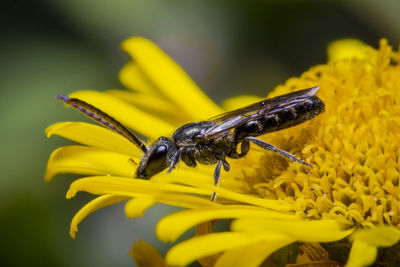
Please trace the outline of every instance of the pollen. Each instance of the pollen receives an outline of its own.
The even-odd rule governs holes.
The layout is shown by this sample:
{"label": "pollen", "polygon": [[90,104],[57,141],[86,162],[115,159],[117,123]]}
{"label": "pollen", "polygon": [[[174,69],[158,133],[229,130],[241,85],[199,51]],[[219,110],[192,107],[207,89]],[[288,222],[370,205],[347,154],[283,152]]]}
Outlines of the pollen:
{"label": "pollen", "polygon": [[375,50],[367,46],[363,47],[364,56],[331,59],[328,64],[314,67],[307,71],[299,78],[292,78],[273,92],[273,96],[319,84],[320,88],[318,95],[325,103],[326,109],[325,113],[308,122],[281,132],[269,134],[264,139],[280,148],[289,150],[312,164],[314,168],[308,168],[294,162],[289,162],[269,152],[260,158],[260,179],[253,183],[254,191],[263,197],[283,200],[289,203],[300,217],[311,220],[329,218],[351,225],[358,225],[366,227],[376,225],[391,225],[399,228],[400,224],[399,180],[400,176],[400,78],[399,53],[392,51],[386,40],[381,40],[379,49]]}

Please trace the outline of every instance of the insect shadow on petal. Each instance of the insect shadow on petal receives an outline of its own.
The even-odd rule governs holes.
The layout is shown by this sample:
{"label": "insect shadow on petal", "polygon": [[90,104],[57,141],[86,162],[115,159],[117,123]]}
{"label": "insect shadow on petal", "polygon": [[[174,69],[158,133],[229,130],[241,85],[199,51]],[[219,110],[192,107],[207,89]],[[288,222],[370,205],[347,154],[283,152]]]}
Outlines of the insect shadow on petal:
{"label": "insect shadow on petal", "polygon": [[[77,98],[70,98],[64,95],[57,95],[56,98],[61,100],[73,107],[88,117],[115,132],[123,136],[141,149],[144,153],[136,171],[136,178],[147,179],[168,168],[168,172],[172,171],[181,160],[189,167],[194,167],[198,164],[216,164],[214,175],[214,184],[218,185],[222,166],[225,171],[229,171],[230,166],[226,158],[238,159],[244,157],[248,152],[252,143],[262,148],[279,154],[289,159],[311,167],[312,165],[283,150],[279,149],[273,145],[261,140],[256,137],[267,133],[284,129],[304,122],[313,118],[324,111],[324,103],[316,96],[319,86],[314,87],[271,98],[225,113],[204,121],[188,123],[178,128],[171,137],[160,137],[152,144],[148,146],[119,122],[101,110]],[[216,199],[216,194],[212,193],[211,201]],[[237,149],[240,144],[240,154]]]}

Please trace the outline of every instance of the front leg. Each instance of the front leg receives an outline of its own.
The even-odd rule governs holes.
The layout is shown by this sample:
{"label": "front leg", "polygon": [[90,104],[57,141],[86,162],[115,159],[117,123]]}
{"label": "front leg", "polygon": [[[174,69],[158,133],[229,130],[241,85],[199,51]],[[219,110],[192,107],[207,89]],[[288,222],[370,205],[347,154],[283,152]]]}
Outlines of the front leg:
{"label": "front leg", "polygon": [[296,157],[292,154],[286,151],[278,149],[278,148],[274,146],[259,139],[252,137],[246,137],[247,140],[263,148],[277,153],[292,160],[307,166],[312,167],[312,165]]}
{"label": "front leg", "polygon": [[170,159],[170,167],[167,172],[168,173],[170,173],[176,166],[179,162],[180,161],[183,149],[184,148],[181,148],[176,151],[176,154],[173,155],[173,158]]}

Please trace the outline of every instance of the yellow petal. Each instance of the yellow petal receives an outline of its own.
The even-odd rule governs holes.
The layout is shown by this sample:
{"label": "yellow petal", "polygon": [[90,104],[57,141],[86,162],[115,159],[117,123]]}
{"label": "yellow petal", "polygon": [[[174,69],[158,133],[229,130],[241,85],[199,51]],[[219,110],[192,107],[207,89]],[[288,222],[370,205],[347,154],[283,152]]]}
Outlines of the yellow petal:
{"label": "yellow petal", "polygon": [[174,194],[168,194],[164,193],[158,194],[155,193],[151,195],[141,196],[132,199],[127,202],[125,206],[125,213],[128,218],[132,218],[141,217],[148,208],[155,204],[160,203],[180,207],[192,209],[207,206],[220,205],[205,198],[190,195]]}
{"label": "yellow petal", "polygon": [[119,79],[124,86],[129,89],[146,94],[150,94],[157,95],[157,90],[155,86],[146,76],[140,68],[135,62],[128,62],[121,70],[119,74]]}
{"label": "yellow petal", "polygon": [[45,180],[50,183],[56,174],[63,173],[69,173],[91,175],[106,175],[110,174],[131,177],[133,177],[135,172],[135,166],[129,161],[132,159],[137,162],[139,162],[137,158],[132,157],[122,154],[96,148],[74,145],[76,146],[67,146],[58,148],[52,153],[48,162],[45,176]]}
{"label": "yellow petal", "polygon": [[305,221],[288,221],[259,218],[245,218],[243,219],[239,219],[234,221],[231,226],[233,231],[255,232],[270,231],[278,232],[294,238],[299,241],[306,242],[333,242],[344,238],[352,233],[353,229],[345,230],[343,225],[339,224],[336,220],[327,220]]}
{"label": "yellow petal", "polygon": [[227,99],[222,102],[222,107],[227,111],[233,110],[252,104],[261,101],[263,98],[257,96],[251,95],[243,95],[239,96],[230,98]]}
{"label": "yellow petal", "polygon": [[123,196],[128,196],[135,197],[139,195],[151,195],[159,193],[182,193],[203,194],[207,193],[204,190],[185,186],[170,184],[161,184],[152,182],[152,181],[140,179],[111,176],[93,176],[76,180],[70,185],[70,189],[67,193],[67,198],[71,198],[75,196],[78,191],[85,191],[94,194],[115,194]]}
{"label": "yellow petal", "polygon": [[182,161],[178,164],[177,168],[172,171],[173,175],[167,175],[167,173],[161,173],[165,175],[159,176],[161,175],[154,176],[154,180],[161,182],[176,183],[180,183],[186,180],[199,180],[203,182],[208,183],[213,182],[213,173],[216,166],[208,165],[203,165],[199,164],[194,168],[186,166]]}
{"label": "yellow petal", "polygon": [[[152,180],[162,183],[169,183],[184,184],[195,187],[206,187],[210,188],[210,194],[211,196],[214,181],[213,178],[213,174],[216,166],[210,165],[202,165],[200,164],[193,168],[187,166],[182,162],[177,166],[179,167],[171,172],[173,173],[162,173],[153,177],[152,176]],[[252,190],[247,182],[243,179],[235,179],[235,177],[229,177],[230,174],[233,174],[233,170],[229,173],[222,173],[219,187],[224,188],[237,193],[242,194],[250,194]],[[267,201],[271,205],[282,207],[283,205],[274,200],[268,200],[263,204],[267,205]],[[289,207],[285,206],[286,209],[286,211]],[[231,164],[232,169],[233,164]]]}
{"label": "yellow petal", "polygon": [[131,199],[125,204],[125,213],[128,218],[134,218],[141,217],[148,208],[157,203],[157,199],[153,196],[141,196],[143,197],[139,197]]}
{"label": "yellow petal", "polygon": [[[221,233],[209,234],[201,236],[198,236],[182,242],[176,245],[169,250],[166,256],[166,262],[171,265],[176,266],[183,266],[188,264],[197,259],[235,248],[246,246],[268,240],[273,242],[277,240],[287,239],[287,237],[274,233],[251,235],[240,233],[234,233],[229,232],[225,233]],[[242,255],[243,257],[247,257],[246,255]]]}
{"label": "yellow petal", "polygon": [[352,246],[347,264],[344,266],[349,267],[362,267],[371,265],[375,260],[377,253],[377,249],[376,247],[369,244],[360,240],[355,240]]}
{"label": "yellow petal", "polygon": [[338,40],[330,43],[327,48],[328,58],[328,62],[332,62],[345,59],[352,59],[350,58],[362,59],[367,57],[369,49],[367,45],[361,41],[356,39],[341,39],[343,40]]}
{"label": "yellow petal", "polygon": [[172,102],[178,105],[181,109],[195,120],[202,120],[217,115],[223,111],[202,92],[188,75],[184,72],[180,66],[176,63],[156,45],[148,40],[138,37],[134,37],[127,40],[122,43],[122,49],[129,53],[142,70],[164,95]]}
{"label": "yellow petal", "polygon": [[166,266],[164,259],[160,252],[154,247],[146,242],[142,241],[143,240],[138,240],[137,242],[133,244],[133,246],[131,250],[129,250],[129,253],[132,257],[137,265],[137,266],[142,267],[162,267]]}
{"label": "yellow petal", "polygon": [[[285,202],[276,200],[266,199],[261,198],[250,195],[240,193],[229,190],[224,188],[220,186],[214,186],[210,179],[208,183],[204,183],[204,180],[198,179],[179,179],[180,183],[191,186],[208,190],[208,194],[210,195],[214,192],[217,192],[218,198],[223,199],[233,200],[239,202],[253,205],[270,209],[282,211],[289,211],[293,210],[293,207]],[[192,176],[197,178],[194,173]]]}
{"label": "yellow petal", "polygon": [[295,241],[292,238],[283,236],[282,237],[245,246],[243,246],[226,251],[218,260],[215,265],[215,267],[239,267],[243,266],[250,267],[254,266],[255,267],[260,266],[265,259],[274,252],[283,247]]}
{"label": "yellow petal", "polygon": [[85,145],[112,151],[117,152],[123,153],[127,155],[141,155],[142,153],[140,149],[125,138],[120,135],[109,130],[103,127],[87,123],[79,122],[60,122],[49,126],[46,130],[47,137],[51,137],[53,135],[57,135]]}
{"label": "yellow petal", "polygon": [[207,198],[196,196],[184,194],[179,194],[164,193],[156,195],[158,202],[169,205],[191,209],[192,209],[211,206],[219,206],[220,204],[213,202],[207,197]]}
{"label": "yellow petal", "polygon": [[98,197],[88,203],[77,212],[73,218],[71,222],[70,231],[70,236],[74,239],[75,239],[76,233],[78,230],[78,224],[85,218],[90,214],[102,208],[125,200],[128,199],[127,197],[114,195],[105,195]]}
{"label": "yellow petal", "polygon": [[184,113],[178,108],[173,104],[169,102],[162,98],[156,96],[130,92],[122,90],[110,90],[106,92],[111,95],[115,96],[131,104],[156,117],[161,118],[171,124],[177,127],[185,123],[191,121],[191,118]]}
{"label": "yellow petal", "polygon": [[78,98],[100,109],[126,126],[147,137],[154,138],[158,138],[160,135],[170,133],[176,128],[166,122],[148,114],[115,97],[108,94],[94,91],[79,91],[71,94],[70,98]]}
{"label": "yellow petal", "polygon": [[388,247],[392,246],[397,243],[400,239],[400,230],[392,226],[379,226],[375,228],[359,230],[353,233],[350,238],[352,240],[360,240],[373,246],[378,247]]}
{"label": "yellow petal", "polygon": [[225,205],[223,206],[218,206],[205,208],[201,208],[194,210],[186,210],[171,214],[160,220],[156,228],[156,235],[165,242],[169,241],[173,242],[188,229],[200,223],[216,219],[238,218],[251,217],[276,218],[289,220],[296,218],[292,215],[286,215],[278,212],[270,211],[260,208],[248,206],[232,205],[231,206]]}

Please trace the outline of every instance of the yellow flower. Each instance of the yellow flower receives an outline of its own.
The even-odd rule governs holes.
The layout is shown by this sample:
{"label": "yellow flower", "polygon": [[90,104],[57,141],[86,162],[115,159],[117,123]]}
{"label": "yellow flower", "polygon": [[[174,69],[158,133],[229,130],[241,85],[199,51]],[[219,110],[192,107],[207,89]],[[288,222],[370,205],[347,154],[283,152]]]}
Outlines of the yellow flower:
{"label": "yellow flower", "polygon": [[[231,172],[222,172],[220,187],[213,186],[213,166],[198,166],[192,169],[182,164],[171,173],[162,172],[149,180],[133,179],[137,162],[141,159],[141,151],[119,135],[99,126],[80,122],[63,122],[52,125],[46,131],[48,136],[59,135],[82,144],[62,147],[53,152],[48,163],[46,181],[50,182],[56,174],[67,172],[88,175],[73,182],[66,196],[71,199],[78,191],[85,191],[98,196],[77,213],[72,221],[70,235],[74,237],[79,223],[90,213],[105,206],[124,201],[126,215],[131,218],[141,216],[152,204],[161,203],[188,208],[167,216],[160,221],[156,229],[157,236],[164,241],[175,241],[188,229],[216,219],[233,219],[230,231],[200,235],[177,244],[167,253],[165,260],[168,265],[185,265],[211,255],[215,266],[258,266],[274,252],[295,242],[307,243],[299,250],[306,251],[312,250],[331,251],[332,244],[351,244],[347,266],[367,266],[375,261],[379,247],[392,247],[400,238],[400,206],[399,201],[400,153],[400,78],[399,53],[394,51],[383,39],[378,50],[357,41],[346,40],[333,43],[329,48],[329,63],[313,67],[298,78],[291,78],[283,85],[278,86],[269,96],[275,96],[317,85],[321,88],[318,95],[325,103],[326,111],[315,119],[289,129],[263,136],[265,140],[313,164],[310,169],[270,152],[254,149],[243,159],[230,161]],[[130,38],[121,45],[134,58],[121,71],[120,80],[131,91],[111,90],[106,92],[80,91],[70,95],[98,107],[136,132],[153,140],[161,136],[167,136],[184,123],[206,119],[230,109],[256,101],[256,97],[239,97],[225,101],[222,109],[212,102],[183,71],[180,67],[154,44],[144,38]],[[212,203],[209,199],[213,191],[218,194],[218,200]],[[305,261],[299,255],[297,264]],[[380,262],[391,259],[379,257]],[[157,257],[160,266],[165,263]],[[331,260],[328,256],[323,259],[327,262]],[[342,258],[332,260],[347,261]]]}

